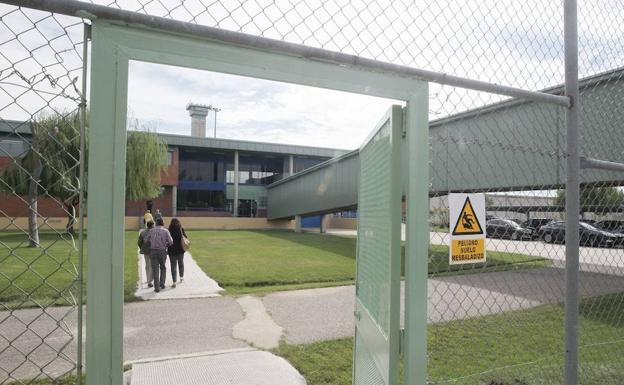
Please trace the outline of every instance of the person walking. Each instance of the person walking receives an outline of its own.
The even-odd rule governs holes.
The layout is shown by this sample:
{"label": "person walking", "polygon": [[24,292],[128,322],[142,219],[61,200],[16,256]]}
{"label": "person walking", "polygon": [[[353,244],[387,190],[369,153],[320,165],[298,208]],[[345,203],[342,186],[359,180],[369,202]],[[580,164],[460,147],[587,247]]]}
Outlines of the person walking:
{"label": "person walking", "polygon": [[156,211],[154,215],[155,220],[158,220],[159,218],[164,221],[161,211],[158,209],[156,209]]}
{"label": "person walking", "polygon": [[149,252],[153,275],[155,292],[159,292],[160,290],[165,288],[166,274],[166,268],[167,248],[173,244],[173,240],[168,230],[164,226],[163,218],[156,219],[156,227],[150,230],[147,236],[147,239],[150,244],[150,250]]}
{"label": "person walking", "polygon": [[148,209],[145,213],[143,217],[144,221],[143,226],[147,226],[147,223],[150,221],[154,222],[154,219],[151,213],[151,210]]}
{"label": "person walking", "polygon": [[147,228],[142,230],[139,235],[137,244],[140,249],[140,253],[142,254],[144,258],[146,278],[147,280],[147,285],[149,288],[153,287],[153,277],[151,261],[149,256],[150,248],[150,244],[147,239],[148,232],[154,227],[154,222],[151,220],[146,223]]}
{"label": "person walking", "polygon": [[169,230],[173,240],[173,244],[168,249],[168,253],[171,266],[171,273],[173,281],[172,287],[176,287],[178,268],[179,270],[180,282],[183,282],[184,272],[184,262],[183,260],[185,251],[183,241],[187,236],[180,222],[177,218],[173,218],[170,223]]}

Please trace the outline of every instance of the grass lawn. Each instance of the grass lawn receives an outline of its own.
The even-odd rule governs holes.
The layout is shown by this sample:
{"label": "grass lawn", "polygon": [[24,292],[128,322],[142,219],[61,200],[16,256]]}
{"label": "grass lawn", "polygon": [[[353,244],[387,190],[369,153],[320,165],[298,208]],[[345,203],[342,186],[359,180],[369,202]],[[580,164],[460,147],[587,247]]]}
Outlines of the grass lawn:
{"label": "grass lawn", "polygon": [[191,252],[200,267],[211,277],[220,283],[230,293],[240,293],[261,292],[328,285],[349,284],[353,282],[355,269],[355,239],[351,238],[314,234],[279,231],[188,231],[187,233],[192,242]]}
{"label": "grass lawn", "polygon": [[[193,241],[191,253],[201,268],[211,277],[220,283],[230,294],[253,293],[265,293],[275,291],[352,284],[355,277],[356,238],[310,233],[298,233],[283,231],[188,231],[189,238]],[[488,261],[484,264],[461,265],[448,267],[448,246],[431,245],[430,252],[429,275],[463,274],[490,271],[549,266],[549,261],[543,258],[519,254],[499,252],[488,252]]]}
{"label": "grass lawn", "polygon": [[[78,239],[72,240],[71,237],[50,232],[42,232],[40,236],[41,248],[28,248],[27,236],[23,233],[13,232],[0,233],[0,264],[2,268],[0,272],[0,301],[8,308],[13,308],[54,305],[70,305],[76,302],[73,298],[77,295],[78,285],[76,280],[78,257],[77,252],[74,248],[74,241],[77,248]],[[126,235],[125,256],[124,293],[126,302],[135,300],[134,293],[138,279],[136,249],[136,231],[127,231]],[[85,265],[85,284],[86,282],[86,263]],[[86,288],[83,293],[86,299]],[[87,246],[85,238],[85,251]]]}
{"label": "grass lawn", "polygon": [[[563,362],[563,305],[544,305],[531,309],[430,325],[428,329],[428,382],[432,384],[450,383],[454,384],[515,385],[562,384]],[[581,322],[580,384],[620,384],[624,383],[624,357],[621,353],[624,346],[624,322],[621,317],[624,312],[624,302],[622,294],[614,294],[582,301]],[[352,353],[353,339],[349,338],[306,345],[282,345],[275,352],[291,362],[306,378],[308,385],[350,385],[352,373]]]}
{"label": "grass lawn", "polygon": [[[320,234],[279,231],[189,231],[188,235],[192,240],[192,254],[202,269],[221,284],[230,294],[249,293],[261,294],[274,291],[345,285],[352,284],[354,279],[356,238]],[[10,308],[28,307],[53,304],[62,305],[72,304],[77,291],[76,273],[77,255],[72,245],[73,239],[49,232],[41,234],[42,248],[29,248],[25,234],[14,232],[0,233],[0,300]],[[448,266],[448,247],[431,245],[429,271],[432,276],[547,266],[549,262],[545,259],[519,254],[496,252],[489,252],[487,264]],[[125,301],[133,301],[138,277],[136,254],[136,231],[127,231],[126,235],[124,284]],[[28,301],[27,292],[32,299]]]}

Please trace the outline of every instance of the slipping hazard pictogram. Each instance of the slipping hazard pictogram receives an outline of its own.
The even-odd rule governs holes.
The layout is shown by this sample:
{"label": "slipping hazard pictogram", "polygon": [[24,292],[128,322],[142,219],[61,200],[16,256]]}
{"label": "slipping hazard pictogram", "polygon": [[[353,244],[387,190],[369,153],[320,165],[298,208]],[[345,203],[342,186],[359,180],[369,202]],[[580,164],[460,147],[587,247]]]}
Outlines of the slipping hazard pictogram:
{"label": "slipping hazard pictogram", "polygon": [[469,197],[466,197],[466,199],[461,210],[460,214],[457,219],[457,221],[453,229],[452,235],[463,235],[484,234],[483,230],[476,214]]}

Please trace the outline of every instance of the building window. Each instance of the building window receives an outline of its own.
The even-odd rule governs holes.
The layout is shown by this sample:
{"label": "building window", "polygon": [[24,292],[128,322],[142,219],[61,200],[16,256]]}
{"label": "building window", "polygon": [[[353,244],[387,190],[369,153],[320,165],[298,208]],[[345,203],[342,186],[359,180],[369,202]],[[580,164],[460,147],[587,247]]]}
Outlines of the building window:
{"label": "building window", "polygon": [[327,160],[329,158],[320,158],[300,156],[295,156],[294,158],[293,165],[294,173],[300,172],[304,170],[314,166]]}
{"label": "building window", "polygon": [[167,166],[171,166],[173,163],[173,150],[169,150],[167,153],[167,159],[166,164]]}
{"label": "building window", "polygon": [[225,191],[205,190],[178,190],[177,197],[177,209],[187,211],[227,211]]}

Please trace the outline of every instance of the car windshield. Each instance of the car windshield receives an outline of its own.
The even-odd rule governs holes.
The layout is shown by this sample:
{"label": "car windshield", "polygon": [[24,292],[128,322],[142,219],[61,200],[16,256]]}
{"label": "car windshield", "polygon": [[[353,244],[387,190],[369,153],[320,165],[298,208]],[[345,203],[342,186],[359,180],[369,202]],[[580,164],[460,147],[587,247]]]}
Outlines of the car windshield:
{"label": "car windshield", "polygon": [[519,224],[512,220],[504,220],[504,222],[512,227],[516,228],[520,228],[521,226]]}

